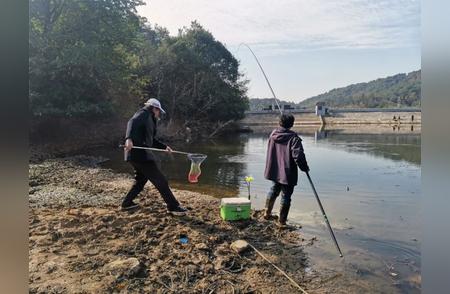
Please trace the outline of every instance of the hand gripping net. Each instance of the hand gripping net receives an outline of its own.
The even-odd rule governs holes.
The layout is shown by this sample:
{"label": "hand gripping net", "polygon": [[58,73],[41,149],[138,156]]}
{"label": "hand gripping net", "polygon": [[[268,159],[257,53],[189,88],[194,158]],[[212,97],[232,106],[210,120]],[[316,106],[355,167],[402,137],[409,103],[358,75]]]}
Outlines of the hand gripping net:
{"label": "hand gripping net", "polygon": [[207,156],[203,154],[188,154],[187,156],[191,161],[191,166],[190,171],[188,177],[188,181],[191,183],[197,183],[198,181],[199,176],[201,175],[201,171],[200,167],[202,162],[207,158]]}

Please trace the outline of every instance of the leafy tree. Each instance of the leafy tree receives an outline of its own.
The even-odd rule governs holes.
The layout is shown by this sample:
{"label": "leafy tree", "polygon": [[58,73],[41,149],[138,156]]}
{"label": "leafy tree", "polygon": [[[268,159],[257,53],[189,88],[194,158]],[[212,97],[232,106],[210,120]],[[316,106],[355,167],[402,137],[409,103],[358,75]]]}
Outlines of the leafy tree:
{"label": "leafy tree", "polygon": [[138,87],[140,81],[135,72],[139,65],[139,49],[144,40],[141,28],[142,19],[136,14],[136,7],[144,3],[139,0],[100,0],[94,1],[72,0],[30,0],[30,36],[29,40],[30,58],[29,62],[30,92],[30,107],[34,115],[84,116],[112,114]]}
{"label": "leafy tree", "polygon": [[139,103],[150,97],[158,97],[167,108],[170,122],[181,127],[195,125],[205,126],[241,118],[248,107],[246,82],[239,70],[239,63],[228,50],[197,22],[193,22],[190,27],[180,29],[178,36],[170,36],[167,29],[157,26],[152,26],[136,13],[136,7],[144,3],[140,0],[30,0],[30,31],[29,46],[30,108],[32,116],[51,117],[73,117],[96,118],[114,115],[125,118],[135,111]]}
{"label": "leafy tree", "polygon": [[239,64],[229,51],[207,31],[194,21],[189,28],[183,28],[176,37],[165,38],[146,68],[146,74],[151,78],[146,90],[147,96],[158,96],[168,108],[170,121],[188,125],[194,123],[224,121],[242,118],[248,106],[248,99],[246,95],[246,82],[238,70]]}

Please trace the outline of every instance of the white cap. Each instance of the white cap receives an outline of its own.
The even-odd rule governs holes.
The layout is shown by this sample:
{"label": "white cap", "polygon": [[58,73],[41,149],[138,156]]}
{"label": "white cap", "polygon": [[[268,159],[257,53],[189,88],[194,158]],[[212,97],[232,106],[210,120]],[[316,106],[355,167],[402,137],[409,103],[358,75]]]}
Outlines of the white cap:
{"label": "white cap", "polygon": [[161,110],[161,112],[165,114],[166,113],[164,109],[162,109],[160,101],[154,98],[151,98],[147,100],[144,104],[144,105],[148,106],[152,106]]}

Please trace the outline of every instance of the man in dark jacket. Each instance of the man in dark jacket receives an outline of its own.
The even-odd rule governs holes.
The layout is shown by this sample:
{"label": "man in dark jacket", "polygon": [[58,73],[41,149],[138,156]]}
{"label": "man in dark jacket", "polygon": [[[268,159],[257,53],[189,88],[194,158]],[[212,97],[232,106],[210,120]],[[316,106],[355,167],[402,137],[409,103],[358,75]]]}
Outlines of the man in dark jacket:
{"label": "man in dark jacket", "polygon": [[125,160],[129,162],[134,167],[135,173],[135,182],[121,204],[122,210],[128,210],[139,206],[133,201],[143,189],[148,179],[160,193],[167,206],[168,212],[176,214],[186,213],[186,209],[182,207],[173,194],[169,187],[168,182],[157,166],[154,156],[150,150],[138,149],[133,148],[133,146],[157,148],[172,152],[171,148],[156,139],[156,135],[157,119],[159,119],[161,112],[165,113],[157,99],[151,98],[146,102],[144,107],[136,112],[127,124],[125,148]]}
{"label": "man in dark jacket", "polygon": [[270,191],[267,196],[265,218],[272,219],[271,213],[276,199],[282,191],[281,206],[279,220],[279,224],[285,226],[290,207],[291,199],[294,189],[297,184],[298,177],[297,166],[304,172],[308,172],[309,168],[305,156],[300,137],[294,132],[290,130],[294,123],[295,117],[291,114],[282,114],[279,121],[280,127],[274,130],[269,137],[265,171],[264,175],[266,179],[270,180],[274,183]]}

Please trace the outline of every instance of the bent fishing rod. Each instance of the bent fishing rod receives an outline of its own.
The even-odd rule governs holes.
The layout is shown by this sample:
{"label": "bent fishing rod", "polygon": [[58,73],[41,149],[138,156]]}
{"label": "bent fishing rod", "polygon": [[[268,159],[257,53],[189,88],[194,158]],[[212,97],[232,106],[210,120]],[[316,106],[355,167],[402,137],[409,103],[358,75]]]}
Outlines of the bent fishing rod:
{"label": "bent fishing rod", "polygon": [[[337,250],[338,250],[340,257],[344,257],[339,246],[336,238],[333,231],[323,207],[310,176],[308,172],[306,172],[309,181],[321,211],[328,229],[333,240]],[[275,94],[265,73],[258,59],[251,48],[246,44],[245,43],[241,43],[238,48],[238,50],[241,45],[245,45],[250,51],[254,57],[265,78],[266,81],[274,97],[274,99],[277,105],[281,115],[282,114],[283,114]]]}
{"label": "bent fishing rod", "polygon": [[273,95],[275,101],[282,116],[283,113],[277,99],[272,87],[262,66],[261,65],[257,57],[253,51],[247,44],[243,43],[241,43],[238,48],[238,51],[241,45],[245,45],[250,51],[254,57],[259,67],[262,72],[267,83]]}

